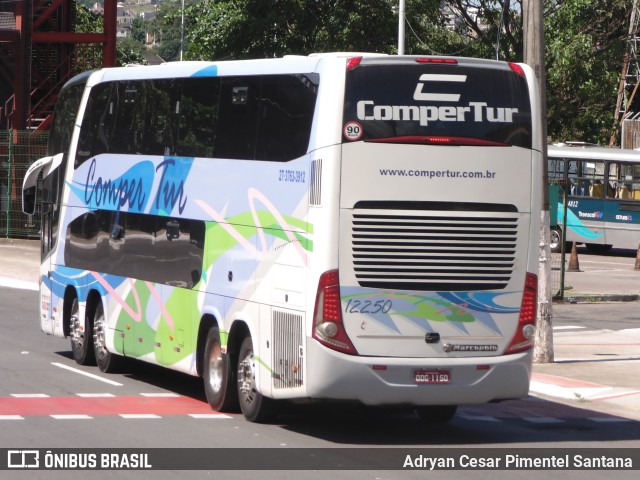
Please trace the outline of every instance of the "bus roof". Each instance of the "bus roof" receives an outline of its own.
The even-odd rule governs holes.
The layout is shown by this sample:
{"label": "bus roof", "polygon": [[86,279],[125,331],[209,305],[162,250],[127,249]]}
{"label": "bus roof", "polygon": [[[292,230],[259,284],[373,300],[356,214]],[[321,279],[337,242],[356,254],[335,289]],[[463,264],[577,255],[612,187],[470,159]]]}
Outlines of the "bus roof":
{"label": "bus roof", "polygon": [[587,159],[626,162],[640,162],[640,150],[636,150],[595,146],[588,144],[557,144],[548,146],[548,157],[553,158]]}

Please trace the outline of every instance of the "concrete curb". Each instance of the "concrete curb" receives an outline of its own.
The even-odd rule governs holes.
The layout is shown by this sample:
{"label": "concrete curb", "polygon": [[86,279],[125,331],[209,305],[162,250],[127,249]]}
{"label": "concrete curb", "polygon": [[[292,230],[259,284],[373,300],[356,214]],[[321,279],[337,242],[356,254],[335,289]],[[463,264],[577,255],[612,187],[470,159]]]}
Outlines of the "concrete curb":
{"label": "concrete curb", "polygon": [[574,304],[578,303],[617,302],[627,302],[640,301],[640,294],[613,294],[573,293],[569,295],[567,295],[562,299],[554,300],[554,303],[565,303]]}

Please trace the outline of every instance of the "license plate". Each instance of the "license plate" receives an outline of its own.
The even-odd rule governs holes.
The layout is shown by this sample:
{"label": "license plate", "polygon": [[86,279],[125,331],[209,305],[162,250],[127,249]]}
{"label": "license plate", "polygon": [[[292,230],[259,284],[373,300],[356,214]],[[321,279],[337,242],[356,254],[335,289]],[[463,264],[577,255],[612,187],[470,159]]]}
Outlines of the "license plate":
{"label": "license plate", "polygon": [[437,370],[417,369],[413,371],[413,376],[415,384],[450,384],[451,375],[449,370]]}

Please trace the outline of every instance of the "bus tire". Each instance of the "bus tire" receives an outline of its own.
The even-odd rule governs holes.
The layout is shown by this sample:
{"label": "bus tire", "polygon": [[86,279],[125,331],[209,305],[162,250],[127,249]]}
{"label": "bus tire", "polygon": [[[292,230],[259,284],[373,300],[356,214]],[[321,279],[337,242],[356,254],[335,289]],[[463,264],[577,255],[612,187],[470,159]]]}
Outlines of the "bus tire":
{"label": "bus tire", "polygon": [[104,309],[101,301],[98,302],[93,315],[93,341],[95,360],[101,372],[108,373],[112,373],[117,372],[120,368],[122,363],[122,359],[120,356],[110,353],[106,346],[106,322],[104,314]]}
{"label": "bus tire", "polygon": [[562,245],[562,231],[556,227],[552,227],[550,231],[550,251],[553,253],[560,253]]}
{"label": "bus tire", "polygon": [[79,313],[79,303],[77,297],[74,296],[70,311],[69,324],[70,339],[73,357],[76,362],[81,365],[95,365],[95,361],[94,350],[92,346],[92,325],[88,318],[81,319]]}
{"label": "bus tire", "polygon": [[433,424],[443,424],[447,423],[453,419],[457,411],[457,405],[434,405],[432,406],[421,406],[415,408],[417,414],[423,422]]}
{"label": "bus tire", "polygon": [[249,421],[259,423],[265,423],[274,419],[276,415],[276,402],[272,399],[266,397],[258,392],[255,379],[256,363],[251,336],[246,336],[242,343],[238,360],[237,373],[237,379],[238,397],[241,410],[245,418]]}
{"label": "bus tire", "polygon": [[238,410],[238,404],[237,391],[235,379],[235,370],[233,367],[230,353],[222,354],[220,336],[218,327],[212,327],[209,331],[207,335],[204,354],[203,369],[203,375],[205,390],[207,401],[212,409],[221,412],[230,412]]}

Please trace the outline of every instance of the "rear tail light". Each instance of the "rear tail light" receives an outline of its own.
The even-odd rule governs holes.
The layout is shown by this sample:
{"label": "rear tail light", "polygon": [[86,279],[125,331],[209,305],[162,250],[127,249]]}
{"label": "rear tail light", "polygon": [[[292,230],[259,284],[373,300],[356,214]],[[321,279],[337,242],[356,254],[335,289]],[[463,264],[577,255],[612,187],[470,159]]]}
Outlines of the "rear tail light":
{"label": "rear tail light", "polygon": [[330,270],[321,275],[319,282],[316,298],[314,315],[313,338],[328,348],[344,353],[352,355],[358,354],[347,334],[342,319],[339,280],[338,270]]}
{"label": "rear tail light", "polygon": [[525,77],[525,73],[524,70],[521,65],[517,64],[518,63],[509,62],[509,66],[513,72],[523,77]]}
{"label": "rear tail light", "polygon": [[525,279],[525,284],[518,325],[516,332],[504,354],[512,354],[528,350],[533,346],[534,342],[535,330],[537,311],[537,290],[538,282],[537,275],[531,273],[527,273]]}

